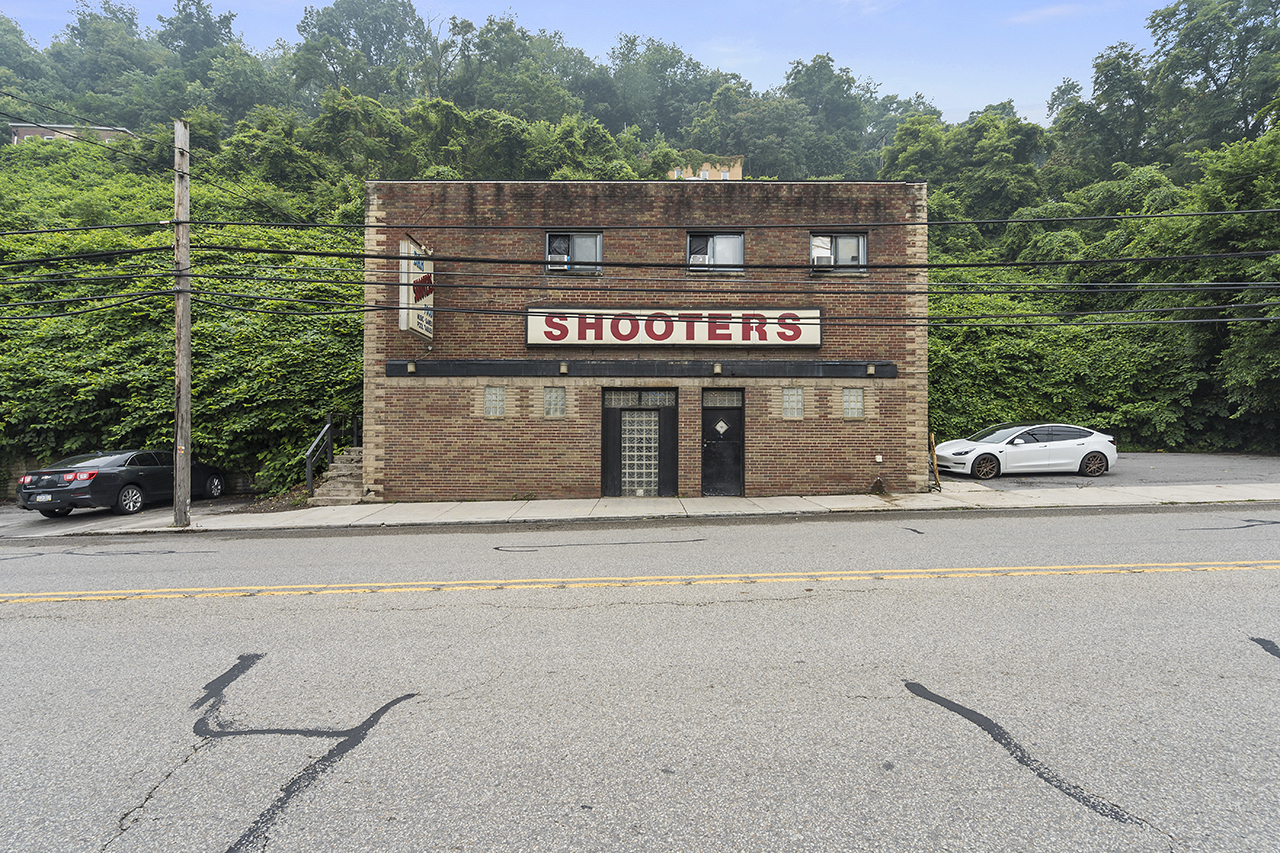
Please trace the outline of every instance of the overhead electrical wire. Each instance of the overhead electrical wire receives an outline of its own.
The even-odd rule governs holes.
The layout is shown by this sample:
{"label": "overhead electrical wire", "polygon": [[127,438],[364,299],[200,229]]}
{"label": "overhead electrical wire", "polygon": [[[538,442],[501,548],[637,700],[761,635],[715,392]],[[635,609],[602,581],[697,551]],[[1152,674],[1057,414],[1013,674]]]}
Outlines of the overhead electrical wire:
{"label": "overhead electrical wire", "polygon": [[[879,282],[867,280],[857,286],[836,289],[805,287],[738,288],[733,294],[743,296],[766,295],[821,296],[827,297],[924,295],[931,296],[958,295],[1120,295],[1132,293],[1188,293],[1221,291],[1270,290],[1280,288],[1280,282],[1261,283],[1255,282],[1202,284],[1192,283],[1177,285],[1170,283],[1146,285],[1107,283],[1037,283],[994,285],[975,285],[962,289],[940,288],[930,285],[926,291],[923,284],[911,289],[900,289],[902,282]],[[437,290],[468,291],[522,291],[568,293],[600,293],[600,284],[484,284],[441,282],[440,277],[484,275],[467,273],[435,272]],[[235,275],[215,273],[192,273],[190,278],[199,280],[314,285],[332,284],[358,286],[371,283],[386,286],[398,286],[399,280],[369,281],[365,279],[346,279]],[[679,294],[707,294],[706,286],[636,287],[613,287],[615,281],[651,282],[669,282],[673,280],[656,278],[610,279],[609,293]],[[756,280],[776,284],[776,280]]]}
{"label": "overhead electrical wire", "polygon": [[[1162,263],[1201,260],[1259,259],[1280,255],[1280,249],[1240,252],[1095,259],[1081,259],[1042,261],[1005,261],[995,262],[859,264],[860,269],[890,270],[1050,268],[1076,265],[1085,266],[1136,263]],[[339,252],[332,251],[264,248],[192,243],[192,251],[221,252],[236,254],[285,255],[307,257],[345,258],[355,260],[421,260],[424,256],[387,253]],[[652,269],[683,270],[712,275],[743,270],[813,270],[812,264],[741,264],[710,266],[693,266],[687,262],[593,261],[592,266],[615,269]],[[547,258],[500,258],[476,256],[433,255],[426,258],[436,263],[465,263],[482,265],[546,267]]]}
{"label": "overhead electrical wire", "polygon": [[[1083,318],[1128,315],[1140,315],[1280,308],[1280,301],[1207,305],[1144,307],[1083,311],[1052,311],[1009,313],[936,315],[930,317],[886,315],[831,315],[817,320],[797,319],[795,326],[815,325],[824,328],[877,326],[950,328],[959,326],[975,328],[1008,327],[1129,325],[1155,325],[1234,322],[1280,322],[1280,316],[1222,317],[1120,321],[1074,320],[1064,322],[1063,318]],[[299,317],[335,316],[401,310],[399,305],[345,303],[332,300],[315,300],[263,295],[190,290],[193,302],[237,312]],[[54,319],[104,311],[151,298],[172,296],[173,290],[155,290],[134,293],[10,303],[4,308],[42,306],[95,300],[112,302],[83,310],[39,315],[3,315],[2,320],[27,320]],[[521,317],[552,315],[557,309],[534,306],[523,309],[479,308],[460,308],[437,306],[435,312],[445,314]],[[318,310],[288,310],[250,307],[219,301],[224,299],[321,306]],[[1056,318],[1058,323],[1027,322],[1027,319]]]}

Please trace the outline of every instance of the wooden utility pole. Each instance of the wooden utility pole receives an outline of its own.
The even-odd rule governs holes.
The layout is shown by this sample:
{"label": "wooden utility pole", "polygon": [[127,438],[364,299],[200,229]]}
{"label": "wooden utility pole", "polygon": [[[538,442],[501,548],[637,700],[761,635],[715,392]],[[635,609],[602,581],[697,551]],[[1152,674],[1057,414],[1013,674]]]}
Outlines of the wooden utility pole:
{"label": "wooden utility pole", "polygon": [[190,174],[189,123],[183,120],[174,120],[174,139],[175,277],[174,286],[175,308],[175,385],[174,492],[173,503],[175,527],[188,527],[190,523],[191,483],[191,358],[190,245]]}

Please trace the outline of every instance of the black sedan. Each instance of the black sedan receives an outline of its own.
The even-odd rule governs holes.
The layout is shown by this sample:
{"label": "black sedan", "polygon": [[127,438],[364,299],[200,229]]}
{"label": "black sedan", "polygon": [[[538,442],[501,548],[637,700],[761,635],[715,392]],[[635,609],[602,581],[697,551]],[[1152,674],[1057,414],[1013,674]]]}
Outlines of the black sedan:
{"label": "black sedan", "polygon": [[[27,510],[37,510],[44,516],[52,518],[67,516],[74,508],[110,507],[119,514],[132,514],[140,511],[146,502],[173,498],[175,470],[172,453],[168,451],[119,450],[95,452],[69,457],[43,469],[27,473],[20,478],[17,494],[18,506]],[[223,472],[193,461],[191,480],[192,495],[216,499],[226,491],[226,481]]]}

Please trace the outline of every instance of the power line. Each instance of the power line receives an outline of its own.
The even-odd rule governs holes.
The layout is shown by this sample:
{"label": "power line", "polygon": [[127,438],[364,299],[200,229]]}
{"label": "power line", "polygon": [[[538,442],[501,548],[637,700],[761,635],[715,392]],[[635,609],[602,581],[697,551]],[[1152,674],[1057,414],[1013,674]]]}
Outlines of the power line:
{"label": "power line", "polygon": [[0,261],[0,266],[26,266],[50,263],[60,263],[81,260],[98,260],[159,252],[171,252],[172,248],[168,246],[162,247],[147,247],[131,249],[114,250],[58,256],[47,256],[36,258],[32,258]]}
{"label": "power line", "polygon": [[[1095,266],[1112,264],[1159,263],[1204,260],[1233,260],[1269,258],[1280,254],[1280,249],[1241,252],[1093,259],[997,262],[858,264],[857,270],[890,270],[1052,268],[1068,266]],[[710,276],[744,270],[814,271],[813,264],[776,264],[692,265],[687,262],[593,261],[590,266],[614,269],[663,269],[698,273]],[[260,248],[214,244],[197,244],[193,250],[246,254],[285,255],[373,260],[415,260],[422,256],[394,254]],[[436,263],[462,263],[484,265],[547,267],[547,258],[528,259],[469,256],[433,255],[429,258]]]}
{"label": "power line", "polygon": [[101,230],[109,230],[135,228],[171,227],[174,223],[170,220],[162,220],[155,222],[127,223],[109,225],[75,226],[53,228],[21,230],[0,232],[0,237],[40,235]]}
{"label": "power line", "polygon": [[[1204,306],[1185,306],[1066,312],[1042,312],[959,315],[937,315],[929,317],[882,315],[831,315],[816,321],[798,319],[794,325],[825,328],[901,327],[922,328],[1048,328],[1082,326],[1148,326],[1243,322],[1280,322],[1280,314],[1273,316],[1153,319],[1120,321],[1079,319],[1063,322],[1064,317],[1084,318],[1130,314],[1166,314],[1178,312],[1229,311],[1280,307],[1280,303],[1263,302]],[[399,305],[343,303],[329,300],[309,300],[247,294],[190,291],[194,302],[235,312],[306,318],[401,310]],[[166,290],[129,294],[114,294],[97,298],[114,302],[82,310],[53,314],[0,316],[0,320],[24,321],[62,318],[104,311],[155,297],[171,297],[175,291]],[[554,309],[453,308],[436,306],[435,313],[523,318],[555,314]],[[208,297],[282,303],[327,306],[322,310],[303,311],[247,307],[220,302]],[[64,304],[86,300],[69,298],[9,304],[5,307]],[[1026,320],[1057,317],[1057,323],[1026,322]],[[997,320],[1002,322],[971,322]]]}

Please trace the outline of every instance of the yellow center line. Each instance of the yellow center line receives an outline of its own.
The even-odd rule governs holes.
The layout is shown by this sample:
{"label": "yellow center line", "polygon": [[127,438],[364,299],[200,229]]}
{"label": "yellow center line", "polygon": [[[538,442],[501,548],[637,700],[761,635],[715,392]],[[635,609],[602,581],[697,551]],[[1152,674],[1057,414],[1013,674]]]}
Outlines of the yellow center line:
{"label": "yellow center line", "polygon": [[240,597],[499,590],[552,589],[768,583],[833,582],[852,580],[891,580],[1129,573],[1271,570],[1280,569],[1280,561],[1141,563],[913,569],[875,569],[778,573],[659,575],[615,577],[542,578],[495,580],[403,581],[336,584],[171,588],[48,592],[0,592],[0,604],[78,601],[107,601],[186,598]]}

